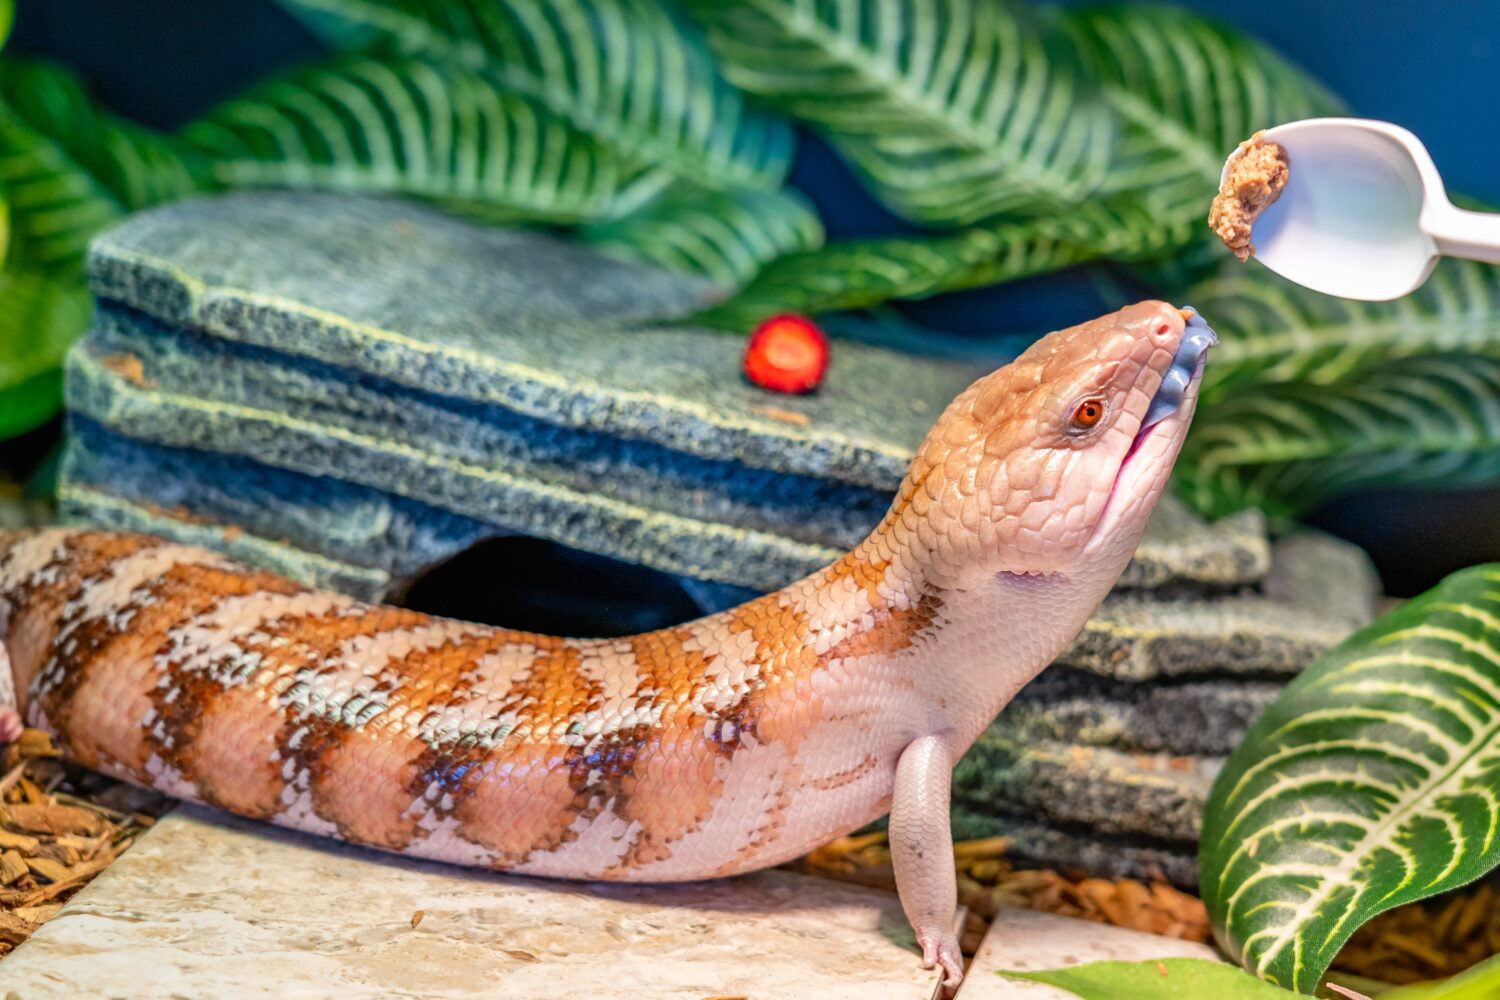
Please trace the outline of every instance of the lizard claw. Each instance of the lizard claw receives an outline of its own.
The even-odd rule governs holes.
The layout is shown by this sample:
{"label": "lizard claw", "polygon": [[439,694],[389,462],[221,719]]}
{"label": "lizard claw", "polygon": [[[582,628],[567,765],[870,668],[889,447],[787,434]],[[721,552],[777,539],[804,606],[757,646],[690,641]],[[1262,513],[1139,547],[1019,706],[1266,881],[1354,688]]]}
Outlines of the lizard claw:
{"label": "lizard claw", "polygon": [[930,970],[936,966],[941,967],[944,974],[943,986],[948,990],[953,990],[962,982],[964,975],[963,959],[957,936],[952,931],[927,934],[918,932],[918,940],[922,950],[921,968]]}

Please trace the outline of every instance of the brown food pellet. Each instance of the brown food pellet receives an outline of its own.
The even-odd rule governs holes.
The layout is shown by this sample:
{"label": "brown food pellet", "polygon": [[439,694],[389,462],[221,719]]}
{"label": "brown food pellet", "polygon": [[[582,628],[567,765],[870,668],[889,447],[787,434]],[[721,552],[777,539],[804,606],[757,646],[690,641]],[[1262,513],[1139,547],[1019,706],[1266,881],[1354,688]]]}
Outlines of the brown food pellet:
{"label": "brown food pellet", "polygon": [[1289,178],[1289,161],[1285,149],[1276,143],[1265,140],[1263,131],[1259,131],[1239,146],[1229,165],[1218,193],[1211,204],[1208,222],[1211,229],[1241,261],[1246,261],[1256,251],[1250,239],[1253,222],[1279,197]]}

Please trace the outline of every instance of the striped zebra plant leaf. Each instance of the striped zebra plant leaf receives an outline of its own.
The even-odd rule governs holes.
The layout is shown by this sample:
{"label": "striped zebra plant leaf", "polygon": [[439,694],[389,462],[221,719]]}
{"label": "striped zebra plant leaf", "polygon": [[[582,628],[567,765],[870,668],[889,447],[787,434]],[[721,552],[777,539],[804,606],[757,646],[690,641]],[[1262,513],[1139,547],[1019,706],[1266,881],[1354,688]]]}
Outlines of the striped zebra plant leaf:
{"label": "striped zebra plant leaf", "polygon": [[199,187],[188,159],[171,140],[113,117],[96,107],[75,75],[57,66],[0,56],[0,184],[6,192],[10,216],[9,262],[29,268],[80,270],[88,240],[103,227],[131,211],[180,197]]}
{"label": "striped zebra plant leaf", "polygon": [[34,270],[7,269],[0,272],[0,440],[31,429],[47,421],[60,408],[62,392],[61,361],[69,345],[84,331],[92,310],[92,300],[82,281],[72,274],[49,274]]}
{"label": "striped zebra plant leaf", "polygon": [[1177,466],[1177,491],[1204,515],[1217,516],[1256,506],[1275,516],[1293,518],[1336,496],[1370,487],[1401,486],[1448,489],[1500,483],[1500,358],[1463,353],[1449,353],[1397,359],[1372,368],[1353,380],[1328,387],[1305,381],[1259,386],[1203,408]]}
{"label": "striped zebra plant leaf", "polygon": [[1004,213],[1051,213],[1079,203],[1101,184],[1109,161],[1113,124],[1108,110],[1072,68],[1067,50],[1045,35],[1019,4],[985,0],[690,0],[684,6],[708,28],[710,42],[732,83],[819,127],[895,212],[913,221],[944,226],[966,225]]}
{"label": "striped zebra plant leaf", "polygon": [[652,263],[684,273],[698,274],[725,288],[735,288],[752,279],[768,263],[786,255],[810,251],[822,244],[823,230],[817,215],[801,196],[789,191],[753,190],[717,191],[677,184],[629,215],[581,227],[576,234],[582,241],[615,256]]}
{"label": "striped zebra plant leaf", "polygon": [[1500,864],[1500,564],[1457,572],[1433,590],[1386,615],[1323,656],[1288,686],[1253,727],[1219,774],[1207,803],[1200,849],[1201,891],[1219,943],[1247,969],[1278,985],[1311,994],[1342,944],[1369,918],[1397,906],[1466,884]]}
{"label": "striped zebra plant leaf", "polygon": [[[1262,44],[1214,20],[1168,6],[1130,4],[1052,11],[1055,25],[1070,40],[1087,74],[1097,83],[1119,126],[1113,159],[1099,193],[1103,201],[1126,201],[1163,231],[1155,237],[1176,247],[1213,240],[1205,223],[1208,203],[1216,192],[1224,158],[1241,141],[1259,129],[1296,119],[1340,113],[1342,103],[1314,80]],[[1134,227],[1124,231],[1143,243],[1137,257],[1152,253],[1150,233]],[[1111,238],[1108,228],[1099,230],[1101,238]],[[1113,240],[1125,238],[1117,227]]]}
{"label": "striped zebra plant leaf", "polygon": [[1205,373],[1204,397],[1212,402],[1230,396],[1252,383],[1296,381],[1326,386],[1350,379],[1371,366],[1393,359],[1437,352],[1466,352],[1500,357],[1500,267],[1449,258],[1441,262],[1422,289],[1392,302],[1363,302],[1333,298],[1291,284],[1259,266],[1230,266],[1219,276],[1195,287],[1185,298],[1211,317],[1222,341]]}
{"label": "striped zebra plant leaf", "polygon": [[414,57],[371,57],[356,54],[306,66],[252,88],[183,129],[183,138],[210,163],[215,182],[228,187],[267,186],[401,194],[444,202],[491,206],[516,218],[562,222],[582,221],[607,215],[619,191],[620,167],[611,151],[523,95],[499,89],[489,77],[455,64]]}
{"label": "striped zebra plant leaf", "polygon": [[792,133],[786,120],[745,103],[741,95],[721,78],[699,30],[679,20],[658,0],[281,0],[283,5],[312,21],[322,37],[356,45],[374,34],[405,52],[427,55],[488,74],[502,90],[526,96],[613,152],[620,162],[636,169],[657,168],[705,187],[775,188],[785,179],[791,159]]}
{"label": "striped zebra plant leaf", "polygon": [[1076,248],[1040,234],[1034,226],[1022,223],[1007,231],[974,229],[943,236],[888,238],[840,241],[809,252],[789,254],[772,262],[736,295],[689,318],[690,323],[741,333],[747,332],[763,319],[780,311],[813,315],[871,307],[892,299],[918,299],[949,290],[982,285],[1053,270],[1082,258]]}

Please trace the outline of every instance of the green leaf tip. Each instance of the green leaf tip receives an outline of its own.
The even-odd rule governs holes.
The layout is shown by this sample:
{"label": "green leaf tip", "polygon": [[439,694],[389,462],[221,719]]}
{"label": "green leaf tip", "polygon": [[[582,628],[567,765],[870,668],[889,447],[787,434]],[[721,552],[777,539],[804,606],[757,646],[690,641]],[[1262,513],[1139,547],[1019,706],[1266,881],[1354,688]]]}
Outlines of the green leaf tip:
{"label": "green leaf tip", "polygon": [[1315,661],[1271,704],[1221,770],[1206,805],[1200,849],[1201,893],[1219,944],[1260,978],[1311,993],[1348,937],[1378,913],[1467,884],[1500,864],[1500,565],[1490,564],[1455,573],[1432,590],[1379,619]]}
{"label": "green leaf tip", "polygon": [[1001,972],[1002,976],[1056,986],[1086,1000],[1290,1000],[1296,995],[1264,982],[1232,965],[1207,959],[1167,958],[1137,962],[1101,961],[1060,969],[1035,972]]}
{"label": "green leaf tip", "polygon": [[1500,996],[1500,954],[1462,972],[1437,982],[1413,984],[1382,992],[1377,1000],[1494,1000]]}
{"label": "green leaf tip", "polygon": [[92,301],[80,275],[48,275],[29,270],[0,270],[0,397],[0,440],[39,427],[55,414],[62,404],[61,362],[68,347],[85,329],[91,312]]}

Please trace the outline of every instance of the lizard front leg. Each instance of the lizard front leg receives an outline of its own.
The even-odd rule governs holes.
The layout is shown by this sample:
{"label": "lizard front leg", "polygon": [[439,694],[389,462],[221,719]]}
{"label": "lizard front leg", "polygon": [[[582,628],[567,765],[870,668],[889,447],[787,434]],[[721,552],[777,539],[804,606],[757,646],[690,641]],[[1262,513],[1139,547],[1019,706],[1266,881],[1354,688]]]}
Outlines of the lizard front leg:
{"label": "lizard front leg", "polygon": [[6,617],[4,604],[0,601],[0,743],[7,743],[18,739],[24,727],[22,719],[19,713],[10,658],[6,644]]}
{"label": "lizard front leg", "polygon": [[899,757],[888,833],[899,897],[921,947],[923,968],[942,967],[947,988],[956,987],[963,979],[963,960],[954,926],[957,897],[956,877],[949,816],[952,755],[943,738],[928,735],[911,742]]}

